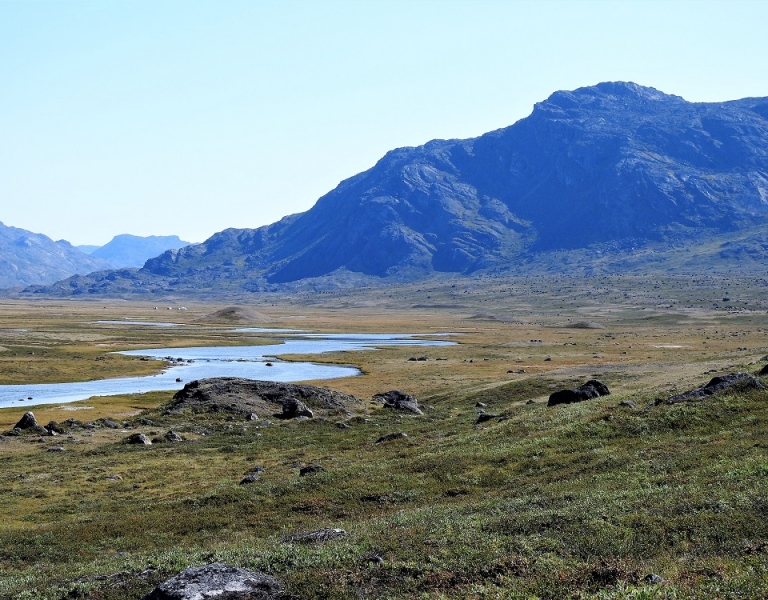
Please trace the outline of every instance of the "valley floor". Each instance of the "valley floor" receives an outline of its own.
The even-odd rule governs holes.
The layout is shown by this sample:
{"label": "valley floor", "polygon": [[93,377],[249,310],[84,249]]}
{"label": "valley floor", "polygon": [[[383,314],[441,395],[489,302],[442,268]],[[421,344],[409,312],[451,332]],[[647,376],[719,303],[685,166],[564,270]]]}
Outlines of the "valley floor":
{"label": "valley floor", "polygon": [[[462,280],[342,292],[258,295],[240,302],[244,309],[215,313],[227,305],[191,301],[8,301],[0,305],[0,383],[58,382],[157,372],[163,364],[110,353],[136,348],[269,343],[271,334],[233,331],[240,327],[294,328],[320,332],[444,333],[458,345],[436,348],[395,348],[311,357],[314,361],[358,365],[363,376],[315,383],[365,399],[353,412],[320,411],[308,422],[283,421],[264,414],[255,422],[224,414],[166,414],[170,391],[32,408],[39,422],[78,420],[66,434],[49,438],[28,435],[0,438],[0,598],[138,598],[185,567],[219,560],[277,576],[294,598],[763,598],[768,587],[768,458],[768,391],[743,391],[672,406],[654,401],[706,383],[713,375],[739,371],[756,374],[768,360],[768,298],[765,281],[757,277],[550,277]],[[613,394],[575,405],[546,407],[548,394],[593,378],[606,382]],[[418,397],[424,416],[393,412],[370,400],[374,394],[396,388]],[[300,543],[285,536],[329,527],[345,529],[346,537],[318,544]],[[131,432],[160,438],[171,429],[188,441],[138,446],[123,443]],[[0,411],[0,432],[11,429],[32,401]],[[163,328],[121,324],[125,321],[173,321],[183,326]],[[243,476],[257,465],[265,469],[257,482],[240,486]],[[301,478],[299,468],[317,464],[326,470]],[[478,423],[478,402],[497,417]],[[388,433],[408,435],[377,444]],[[663,582],[645,581],[653,573]]]}

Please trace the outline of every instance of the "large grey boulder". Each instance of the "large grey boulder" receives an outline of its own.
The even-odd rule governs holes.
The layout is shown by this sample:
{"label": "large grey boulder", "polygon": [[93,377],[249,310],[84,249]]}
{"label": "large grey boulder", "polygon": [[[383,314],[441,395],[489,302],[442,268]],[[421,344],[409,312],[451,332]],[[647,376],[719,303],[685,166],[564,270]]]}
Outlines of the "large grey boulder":
{"label": "large grey boulder", "polygon": [[17,423],[14,428],[22,429],[22,430],[34,428],[39,426],[34,415],[31,411],[27,411]]}
{"label": "large grey boulder", "polygon": [[286,398],[282,403],[282,417],[288,419],[303,417],[313,418],[314,414],[303,402],[295,398]]}
{"label": "large grey boulder", "polygon": [[189,568],[159,585],[151,592],[143,597],[142,600],[280,600],[285,598],[281,583],[275,579],[263,574],[234,566],[217,563],[212,563],[207,565]]}

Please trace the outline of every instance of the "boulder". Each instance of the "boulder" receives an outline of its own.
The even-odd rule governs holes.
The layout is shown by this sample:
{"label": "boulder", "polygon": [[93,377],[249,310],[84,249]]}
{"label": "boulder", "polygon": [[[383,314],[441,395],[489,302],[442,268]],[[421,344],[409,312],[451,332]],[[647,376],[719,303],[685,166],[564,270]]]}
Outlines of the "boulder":
{"label": "boulder", "polygon": [[314,414],[303,402],[295,398],[286,398],[282,403],[282,417],[288,419],[302,417],[313,418]]}
{"label": "boulder", "polygon": [[259,474],[254,472],[254,473],[247,474],[239,483],[239,485],[244,485],[252,483],[254,483],[260,480],[260,476]]}
{"label": "boulder", "polygon": [[397,390],[392,390],[387,392],[377,394],[372,397],[374,401],[383,402],[384,409],[385,408],[409,412],[420,415],[424,413],[419,409],[417,399],[410,395]]}
{"label": "boulder", "polygon": [[213,563],[207,565],[189,568],[159,585],[151,592],[143,597],[142,600],[205,600],[209,599],[224,600],[276,600],[285,598],[282,584],[277,580],[264,574],[233,566],[219,563]]}
{"label": "boulder", "polygon": [[40,427],[33,413],[30,411],[25,413],[15,426],[14,429],[18,428],[22,430]]}
{"label": "boulder", "polygon": [[101,421],[104,425],[105,426],[112,429],[117,429],[122,427],[121,424],[120,424],[113,420],[109,418],[105,418],[101,419]]}
{"label": "boulder", "polygon": [[762,383],[755,377],[743,372],[737,372],[726,375],[714,377],[704,386],[683,393],[670,396],[667,400],[657,400],[655,404],[672,404],[703,399],[723,391],[732,390],[739,391],[753,389],[765,389]]}
{"label": "boulder", "polygon": [[150,439],[146,435],[142,433],[134,433],[129,436],[125,441],[130,444],[145,445],[151,445],[152,443]]}
{"label": "boulder", "polygon": [[66,431],[58,422],[51,420],[45,427],[46,430],[53,433],[62,434],[66,433]]}
{"label": "boulder", "polygon": [[561,390],[550,395],[547,406],[551,406],[574,403],[611,394],[607,386],[598,380],[593,379],[574,389]]}
{"label": "boulder", "polygon": [[760,376],[764,376],[768,375],[768,364],[767,364],[762,367],[758,374]]}
{"label": "boulder", "polygon": [[184,441],[182,436],[176,432],[171,430],[170,430],[164,435],[164,439],[169,442],[180,442]]}
{"label": "boulder", "polygon": [[487,413],[483,412],[479,414],[475,424],[479,424],[493,419],[500,418],[502,415],[491,413]]}

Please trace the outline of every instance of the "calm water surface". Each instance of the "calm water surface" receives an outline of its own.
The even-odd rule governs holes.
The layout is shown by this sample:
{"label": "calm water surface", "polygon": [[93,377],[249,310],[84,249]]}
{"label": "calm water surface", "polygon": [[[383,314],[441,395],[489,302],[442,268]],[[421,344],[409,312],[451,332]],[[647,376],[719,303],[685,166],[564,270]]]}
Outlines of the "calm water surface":
{"label": "calm water surface", "polygon": [[289,382],[319,379],[330,379],[360,375],[359,370],[349,366],[323,365],[307,362],[282,362],[274,358],[288,354],[317,354],[330,352],[368,350],[384,346],[442,346],[455,344],[444,340],[424,339],[408,334],[311,334],[307,336],[287,338],[282,344],[247,346],[171,348],[125,351],[120,354],[161,359],[169,357],[186,361],[169,367],[163,372],[154,376],[127,377],[92,381],[54,384],[0,385],[0,407],[73,402],[96,396],[109,396],[181,389],[185,382],[208,377],[241,377],[271,381]]}

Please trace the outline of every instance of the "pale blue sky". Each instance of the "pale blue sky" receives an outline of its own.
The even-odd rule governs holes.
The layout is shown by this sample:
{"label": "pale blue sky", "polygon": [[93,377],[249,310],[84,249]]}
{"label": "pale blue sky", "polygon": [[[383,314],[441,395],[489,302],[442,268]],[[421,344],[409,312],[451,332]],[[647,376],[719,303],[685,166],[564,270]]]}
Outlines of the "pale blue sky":
{"label": "pale blue sky", "polygon": [[768,2],[607,1],[603,2],[452,1],[265,2],[245,1],[70,1],[0,0],[0,221],[78,244],[102,244],[118,233],[177,235],[197,242],[226,227],[256,227],[305,210],[344,179],[372,166],[387,150],[440,138],[472,137],[508,125],[529,114],[534,104],[559,89],[571,89],[610,80],[629,80],[700,102],[768,95]]}

